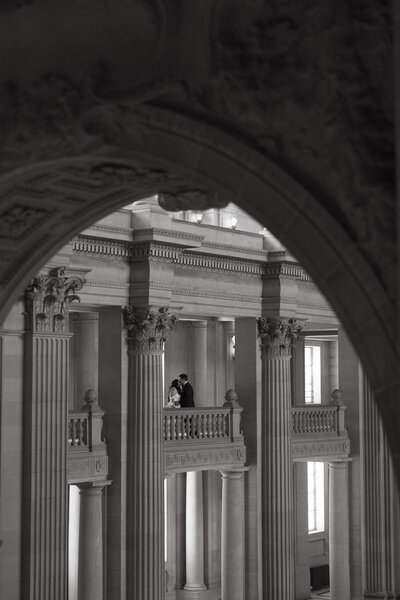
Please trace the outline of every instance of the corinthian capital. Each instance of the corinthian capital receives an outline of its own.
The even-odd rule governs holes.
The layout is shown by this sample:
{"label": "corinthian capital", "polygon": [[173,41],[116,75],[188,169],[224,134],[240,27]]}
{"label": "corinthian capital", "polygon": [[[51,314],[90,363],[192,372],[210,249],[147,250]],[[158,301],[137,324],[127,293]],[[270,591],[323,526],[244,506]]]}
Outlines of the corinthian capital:
{"label": "corinthian capital", "polygon": [[135,309],[130,306],[124,307],[124,314],[125,324],[128,331],[128,342],[134,350],[162,350],[167,334],[173,327],[178,318],[176,314],[170,312],[167,307],[160,307],[158,310],[154,309]]}
{"label": "corinthian capital", "polygon": [[261,341],[260,345],[262,358],[267,358],[290,357],[294,339],[299,335],[303,326],[303,322],[295,319],[288,319],[272,317],[262,317],[258,319],[258,330]]}
{"label": "corinthian capital", "polygon": [[42,332],[57,332],[62,333],[68,331],[68,322],[69,306],[72,301],[80,301],[80,297],[75,293],[81,289],[85,281],[82,277],[67,275],[65,267],[60,267],[50,270],[48,274],[41,273],[36,278],[32,279],[25,292],[25,314],[27,321],[26,328],[31,331]]}

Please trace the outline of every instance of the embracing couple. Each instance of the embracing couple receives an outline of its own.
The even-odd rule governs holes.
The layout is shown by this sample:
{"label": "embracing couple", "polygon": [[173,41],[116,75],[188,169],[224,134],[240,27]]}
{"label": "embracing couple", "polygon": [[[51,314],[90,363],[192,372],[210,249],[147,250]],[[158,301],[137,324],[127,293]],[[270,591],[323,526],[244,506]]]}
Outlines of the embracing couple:
{"label": "embracing couple", "polygon": [[174,379],[171,383],[168,395],[168,402],[167,407],[194,407],[193,392],[193,388],[189,382],[187,374],[183,373],[179,375],[178,379]]}

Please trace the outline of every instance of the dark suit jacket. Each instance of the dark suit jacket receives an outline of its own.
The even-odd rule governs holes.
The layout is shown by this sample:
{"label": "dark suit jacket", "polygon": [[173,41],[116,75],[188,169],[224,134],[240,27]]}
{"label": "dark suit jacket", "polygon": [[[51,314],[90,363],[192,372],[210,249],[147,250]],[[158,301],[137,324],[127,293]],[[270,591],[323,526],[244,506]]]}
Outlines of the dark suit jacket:
{"label": "dark suit jacket", "polygon": [[179,393],[181,394],[180,405],[182,407],[194,407],[193,393],[193,389],[190,383],[186,382],[182,389],[183,390]]}

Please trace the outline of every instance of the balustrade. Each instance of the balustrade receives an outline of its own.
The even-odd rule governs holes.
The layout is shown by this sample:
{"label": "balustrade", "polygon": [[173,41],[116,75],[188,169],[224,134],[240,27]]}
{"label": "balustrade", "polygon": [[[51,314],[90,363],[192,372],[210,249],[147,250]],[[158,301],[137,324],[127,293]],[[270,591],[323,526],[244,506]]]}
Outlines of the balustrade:
{"label": "balustrade", "polygon": [[322,434],[333,434],[340,435],[345,432],[344,419],[345,406],[310,405],[298,406],[292,408],[292,435],[299,435]]}
{"label": "balustrade", "polygon": [[215,440],[220,439],[226,442],[231,440],[241,432],[234,431],[232,415],[232,408],[218,408],[212,407],[210,408],[184,409],[182,408],[169,408],[164,410],[164,441],[190,440],[209,439]]}
{"label": "balustrade", "polygon": [[68,431],[68,447],[88,447],[91,435],[91,427],[89,430],[89,414],[80,412],[69,412]]}

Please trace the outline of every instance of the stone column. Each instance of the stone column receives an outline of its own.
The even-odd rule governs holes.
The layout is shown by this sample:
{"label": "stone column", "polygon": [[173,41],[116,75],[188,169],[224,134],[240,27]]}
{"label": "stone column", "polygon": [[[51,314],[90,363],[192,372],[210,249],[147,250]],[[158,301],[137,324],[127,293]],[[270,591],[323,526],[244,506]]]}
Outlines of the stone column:
{"label": "stone column", "polygon": [[125,319],[128,332],[129,352],[128,428],[127,435],[127,596],[127,600],[162,600],[165,584],[164,547],[164,480],[163,447],[163,410],[162,354],[166,334],[176,321],[176,316],[169,313],[167,307],[156,310],[134,310],[129,306],[125,311]]}
{"label": "stone column", "polygon": [[341,461],[328,463],[329,483],[329,558],[330,580],[330,600],[350,600],[350,561],[349,538],[349,509],[348,486],[348,461]]}
{"label": "stone column", "polygon": [[293,600],[295,594],[294,587],[294,544],[293,521],[293,481],[291,447],[291,390],[290,363],[293,338],[300,332],[302,325],[294,319],[280,319],[271,317],[259,318],[258,326],[261,345],[263,368],[262,385],[261,430],[261,500],[262,522],[263,574],[263,597],[284,600]]}
{"label": "stone column", "polygon": [[245,575],[244,571],[245,559],[245,539],[244,516],[245,505],[244,498],[244,473],[246,469],[231,471],[222,471],[222,516],[221,539],[221,600],[242,600],[245,596]]}
{"label": "stone column", "polygon": [[102,499],[104,487],[110,483],[105,481],[83,484],[79,484],[80,492],[79,551],[78,586],[78,600],[103,600],[103,582],[104,578],[103,567],[103,512]]}
{"label": "stone column", "polygon": [[394,477],[392,459],[385,434],[372,391],[366,378],[363,373],[363,405],[364,427],[362,434],[362,443],[363,449],[362,460],[364,479],[365,527],[365,598],[395,598],[400,591],[396,582],[398,567],[398,546],[399,533],[396,512],[399,506],[398,491]]}
{"label": "stone column", "polygon": [[26,313],[24,419],[24,445],[23,468],[24,473],[23,504],[23,536],[22,597],[26,600],[66,599],[67,595],[67,441],[67,417],[69,352],[68,309],[70,302],[77,299],[76,293],[82,286],[83,280],[78,277],[67,277],[65,268],[60,267],[45,274],[41,274],[32,281],[25,294]]}
{"label": "stone column", "polygon": [[204,532],[203,509],[203,492],[202,471],[190,471],[186,473],[186,582],[184,589],[191,592],[199,592],[206,589],[204,582]]}
{"label": "stone column", "polygon": [[[96,312],[81,312],[77,317],[77,333],[78,335],[76,340],[77,370],[76,374],[77,380],[77,399],[80,404],[83,396],[88,389],[98,390],[99,338],[99,314]],[[82,407],[80,405],[76,408]]]}
{"label": "stone column", "polygon": [[[192,321],[193,335],[193,365],[194,371],[193,376],[194,398],[195,406],[209,406],[210,404],[208,387],[207,366],[207,321]],[[191,379],[189,373],[189,380]]]}

